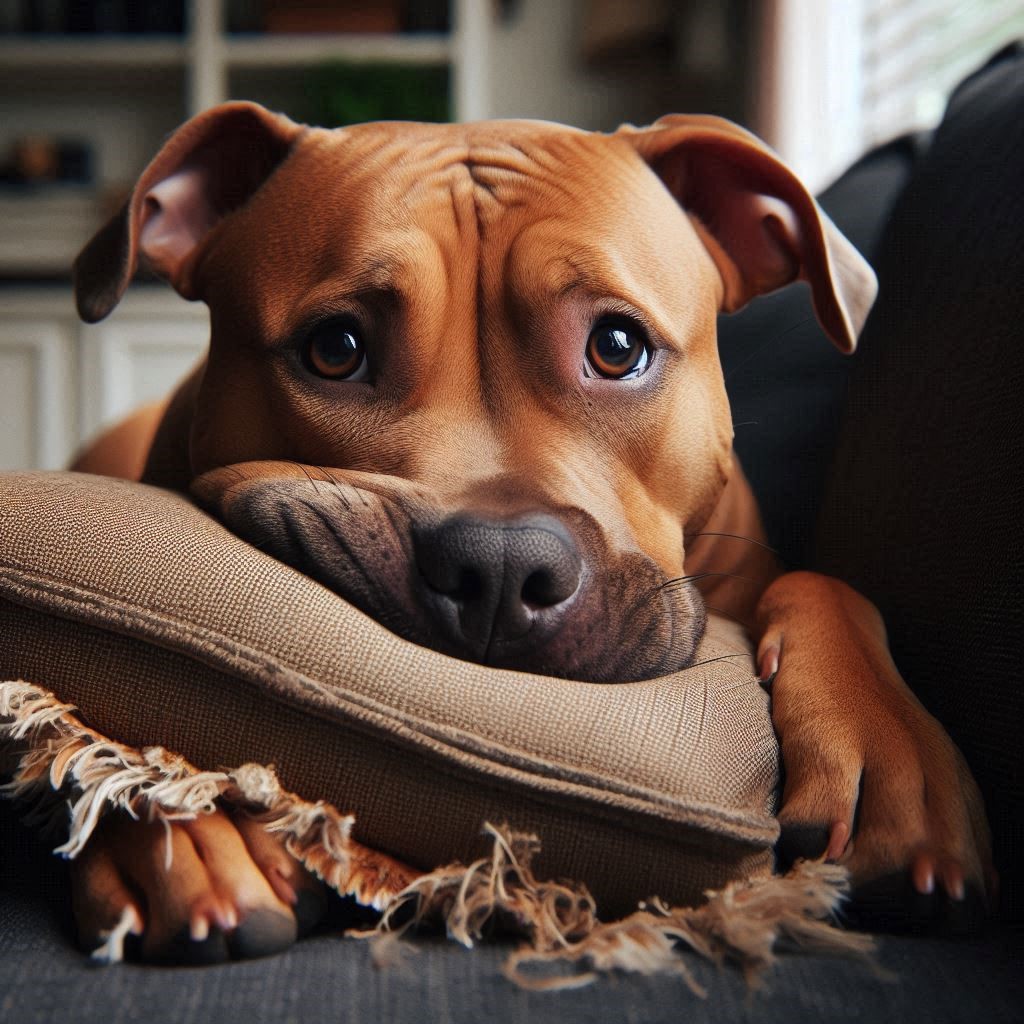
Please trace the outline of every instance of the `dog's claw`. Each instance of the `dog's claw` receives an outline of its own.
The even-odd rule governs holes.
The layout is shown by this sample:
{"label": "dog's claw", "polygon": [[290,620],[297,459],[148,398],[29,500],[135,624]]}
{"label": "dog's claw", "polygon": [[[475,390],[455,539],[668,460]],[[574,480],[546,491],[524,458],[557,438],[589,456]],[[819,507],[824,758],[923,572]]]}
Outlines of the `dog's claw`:
{"label": "dog's claw", "polygon": [[218,928],[207,929],[207,934],[199,939],[191,927],[185,927],[175,934],[167,942],[144,951],[144,959],[160,964],[197,966],[222,963],[228,960],[230,956],[227,940],[223,932]]}
{"label": "dog's claw", "polygon": [[920,891],[912,874],[894,872],[888,875],[855,886],[845,916],[850,923],[859,928],[905,933],[935,933],[947,936],[962,936],[978,933],[984,926],[987,910],[986,901],[979,887],[965,884],[962,896],[958,899],[941,886],[934,884],[931,892]]}
{"label": "dog's claw", "polygon": [[776,644],[770,643],[761,650],[758,655],[758,681],[769,689],[779,669],[780,647]]}
{"label": "dog's claw", "polygon": [[827,860],[838,861],[846,851],[850,838],[850,829],[846,821],[837,821],[832,824],[827,848],[825,854]]}
{"label": "dog's claw", "polygon": [[934,892],[935,884],[934,867],[930,857],[920,856],[915,861],[911,870],[911,877],[916,891],[923,895],[930,895]]}

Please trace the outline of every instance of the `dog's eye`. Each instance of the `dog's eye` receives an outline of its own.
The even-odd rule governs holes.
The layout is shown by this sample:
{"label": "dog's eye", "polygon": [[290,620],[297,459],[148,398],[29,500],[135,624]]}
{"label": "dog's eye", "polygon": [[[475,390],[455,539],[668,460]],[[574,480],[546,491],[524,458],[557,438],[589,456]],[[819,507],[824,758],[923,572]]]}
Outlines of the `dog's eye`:
{"label": "dog's eye", "polygon": [[650,348],[642,331],[635,325],[618,322],[598,324],[590,333],[586,348],[587,365],[603,378],[626,379],[639,376],[646,368],[650,359]]}
{"label": "dog's eye", "polygon": [[320,377],[332,380],[360,381],[366,379],[368,370],[364,344],[358,330],[349,323],[330,321],[316,327],[306,341],[304,351],[305,361],[309,369]]}

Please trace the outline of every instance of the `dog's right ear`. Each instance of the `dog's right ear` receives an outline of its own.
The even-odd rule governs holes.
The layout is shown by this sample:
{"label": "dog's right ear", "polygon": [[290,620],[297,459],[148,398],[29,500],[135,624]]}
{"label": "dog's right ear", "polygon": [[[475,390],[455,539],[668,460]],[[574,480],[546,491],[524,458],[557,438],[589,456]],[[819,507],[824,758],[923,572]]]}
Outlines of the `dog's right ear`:
{"label": "dog's right ear", "polygon": [[641,130],[624,125],[616,134],[632,145],[690,217],[704,245],[719,271],[724,287],[722,310],[731,313],[755,297],[799,279],[809,283],[816,315],[827,334],[842,352],[852,352],[877,292],[877,281],[871,267],[827,217],[801,182],[763,142],[735,124],[714,116],[670,115]]}
{"label": "dog's right ear", "polygon": [[198,298],[192,273],[202,241],[224,216],[243,205],[286,157],[303,127],[254,103],[227,103],[198,115],[175,132],[144,171],[122,210],[96,234],[76,258],[73,275],[77,308],[82,319],[90,323],[103,319],[117,305],[133,276],[140,258],[187,299]]}

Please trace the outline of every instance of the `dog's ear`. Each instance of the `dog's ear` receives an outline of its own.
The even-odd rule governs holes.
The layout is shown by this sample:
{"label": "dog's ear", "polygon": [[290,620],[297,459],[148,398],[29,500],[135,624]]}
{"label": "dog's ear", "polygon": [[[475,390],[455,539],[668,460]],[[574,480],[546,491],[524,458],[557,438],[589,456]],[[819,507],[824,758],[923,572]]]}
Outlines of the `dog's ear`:
{"label": "dog's ear", "polygon": [[827,334],[842,351],[851,352],[878,290],[875,275],[867,263],[818,206],[801,182],[762,141],[731,122],[710,116],[670,115],[641,130],[626,126],[616,133],[630,141],[693,220],[697,231],[718,268],[724,284],[723,311],[736,311],[754,297],[799,279],[809,282],[817,315]]}
{"label": "dog's ear", "polygon": [[226,103],[199,115],[177,129],[143,173],[121,212],[105,225],[84,248],[74,263],[74,286],[79,315],[89,323],[105,317],[120,301],[141,257],[158,275],[166,278],[186,298],[197,298],[192,273],[199,244],[220,219],[246,202],[288,154],[302,127],[253,103]]}

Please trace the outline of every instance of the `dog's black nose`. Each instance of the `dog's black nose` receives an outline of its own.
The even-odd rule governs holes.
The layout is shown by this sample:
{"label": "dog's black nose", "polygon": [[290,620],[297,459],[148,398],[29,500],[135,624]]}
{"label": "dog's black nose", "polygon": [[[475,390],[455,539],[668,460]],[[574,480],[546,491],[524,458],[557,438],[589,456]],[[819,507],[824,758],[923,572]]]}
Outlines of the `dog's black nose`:
{"label": "dog's black nose", "polygon": [[550,633],[581,582],[582,562],[575,544],[559,521],[549,516],[535,515],[505,522],[459,514],[431,527],[414,527],[413,540],[416,564],[425,585],[421,591],[435,621],[460,648],[466,648],[473,657],[483,661],[491,645],[508,646],[531,635],[531,640]]}

